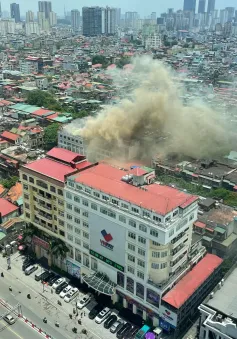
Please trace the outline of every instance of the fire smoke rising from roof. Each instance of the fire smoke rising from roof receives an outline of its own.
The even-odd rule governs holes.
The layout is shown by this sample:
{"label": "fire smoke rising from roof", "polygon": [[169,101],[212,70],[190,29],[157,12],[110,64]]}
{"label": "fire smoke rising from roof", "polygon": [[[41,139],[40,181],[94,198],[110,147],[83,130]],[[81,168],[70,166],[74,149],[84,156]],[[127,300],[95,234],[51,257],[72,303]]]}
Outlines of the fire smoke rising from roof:
{"label": "fire smoke rising from roof", "polygon": [[180,84],[174,83],[172,71],[163,64],[149,57],[140,57],[133,60],[134,67],[129,73],[125,74],[117,70],[113,72],[114,81],[121,81],[122,77],[132,85],[125,98],[117,106],[109,106],[95,117],[89,117],[82,126],[80,121],[70,124],[70,131],[74,134],[80,135],[87,140],[88,148],[88,154],[99,148],[103,148],[112,152],[114,156],[121,157],[125,154],[124,150],[131,146],[132,151],[126,153],[127,158],[141,160],[149,159],[156,154],[166,156],[170,154],[176,154],[196,158],[213,157],[221,155],[230,150],[233,142],[229,127],[220,113],[200,102],[195,102],[185,106],[180,98],[181,93]]}

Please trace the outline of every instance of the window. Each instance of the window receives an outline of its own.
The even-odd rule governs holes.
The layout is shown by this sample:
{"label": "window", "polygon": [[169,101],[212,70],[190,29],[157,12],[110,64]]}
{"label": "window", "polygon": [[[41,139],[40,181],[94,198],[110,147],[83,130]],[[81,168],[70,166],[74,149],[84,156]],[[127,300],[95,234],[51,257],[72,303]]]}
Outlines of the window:
{"label": "window", "polygon": [[147,227],[144,225],[140,224],[139,226],[139,230],[145,232],[147,232]]}
{"label": "window", "polygon": [[64,201],[60,199],[58,199],[58,204],[62,206],[64,205]]}
{"label": "window", "polygon": [[84,217],[88,218],[88,212],[87,211],[83,211],[82,214]]}
{"label": "window", "polygon": [[108,213],[107,209],[106,209],[102,207],[101,206],[100,211],[101,213],[107,215]]}
{"label": "window", "polygon": [[165,252],[161,252],[161,258],[163,258],[167,256],[167,251],[163,251]]}
{"label": "window", "polygon": [[188,221],[188,219],[186,218],[182,220],[176,228],[176,232],[177,231],[183,227],[185,226]]}
{"label": "window", "polygon": [[143,217],[146,218],[150,219],[150,213],[146,211],[143,211]]}
{"label": "window", "polygon": [[75,244],[79,245],[80,247],[81,245],[81,240],[79,238],[75,237]]}
{"label": "window", "polygon": [[89,194],[91,194],[91,189],[87,188],[85,188],[85,192]]}
{"label": "window", "polygon": [[144,273],[139,271],[137,271],[137,275],[139,278],[144,280]]}
{"label": "window", "polygon": [[60,210],[58,210],[58,215],[62,217],[64,217],[64,212]]}
{"label": "window", "polygon": [[160,252],[152,251],[152,257],[156,258],[160,258]]}
{"label": "window", "polygon": [[23,185],[24,190],[28,190],[28,185],[24,184]]}
{"label": "window", "polygon": [[106,201],[110,200],[109,199],[109,197],[104,195],[102,195],[102,199]]}
{"label": "window", "polygon": [[108,216],[112,218],[116,219],[116,213],[112,212],[113,211],[108,211]]}
{"label": "window", "polygon": [[70,187],[74,187],[74,182],[70,180],[69,182],[68,180],[68,184]]}
{"label": "window", "polygon": [[117,200],[113,199],[111,199],[112,204],[114,204],[118,206],[119,204],[119,202]]}
{"label": "window", "polygon": [[83,198],[82,203],[84,206],[88,206],[88,201],[84,199]]}
{"label": "window", "polygon": [[150,235],[151,235],[158,238],[158,231],[157,231],[154,229],[150,229]]}
{"label": "window", "polygon": [[158,242],[152,241],[152,244],[155,246],[160,246],[160,244]]}
{"label": "window", "polygon": [[74,218],[75,223],[80,224],[80,219],[78,218]]}
{"label": "window", "polygon": [[154,215],[153,218],[154,221],[157,222],[161,222],[161,218],[157,217],[159,216]]}
{"label": "window", "polygon": [[174,210],[173,217],[177,215],[179,212],[179,210],[176,210],[175,212]]}
{"label": "window", "polygon": [[72,205],[67,203],[66,206],[66,208],[72,210]]}
{"label": "window", "polygon": [[28,180],[27,175],[23,174],[22,176],[23,180],[27,180],[27,178]]}
{"label": "window", "polygon": [[144,250],[140,248],[138,248],[138,254],[142,256],[145,256],[145,250]]}
{"label": "window", "polygon": [[136,239],[136,235],[134,233],[130,232],[128,232],[128,237],[135,240]]}
{"label": "window", "polygon": [[127,277],[127,287],[126,285],[127,290],[131,293],[134,293],[134,280],[129,277]]}
{"label": "window", "polygon": [[129,254],[127,256],[128,260],[134,263],[135,263],[135,257]]}
{"label": "window", "polygon": [[167,267],[167,263],[161,263],[160,266],[161,269],[163,269]]}
{"label": "window", "polygon": [[80,203],[80,198],[76,196],[74,196],[74,201],[78,203]]}
{"label": "window", "polygon": [[194,219],[194,213],[190,215],[189,220],[190,221]]}
{"label": "window", "polygon": [[128,266],[127,269],[127,271],[131,273],[132,274],[136,273],[135,272],[134,268],[130,266]]}
{"label": "window", "polygon": [[128,209],[129,207],[127,204],[123,203],[121,203],[121,207],[124,209]]}
{"label": "window", "polygon": [[89,228],[89,224],[87,222],[83,221],[83,227],[88,228]]}
{"label": "window", "polygon": [[60,226],[63,227],[64,227],[64,221],[59,219],[58,221]]}
{"label": "window", "polygon": [[174,232],[174,228],[170,230],[169,233],[169,237],[173,236]]}
{"label": "window", "polygon": [[159,269],[159,264],[155,263],[152,263],[151,266],[152,269]]}
{"label": "window", "polygon": [[54,186],[50,186],[50,191],[54,193],[56,192],[56,188]]}
{"label": "window", "polygon": [[28,200],[29,199],[29,195],[25,193],[24,195],[24,199]]}
{"label": "window", "polygon": [[79,214],[80,214],[80,209],[78,207],[74,207],[74,211]]}
{"label": "window", "polygon": [[74,230],[76,234],[80,235],[81,231],[79,228],[75,227]]}
{"label": "window", "polygon": [[89,249],[89,244],[84,242],[83,241],[83,246],[85,249]]}
{"label": "window", "polygon": [[98,198],[100,198],[100,194],[98,192],[94,192],[93,195]]}
{"label": "window", "polygon": [[140,236],[139,235],[138,240],[139,242],[143,244],[146,244],[146,239]]}
{"label": "window", "polygon": [[135,221],[130,219],[129,221],[129,225],[135,228],[136,228],[136,222]]}
{"label": "window", "polygon": [[76,188],[79,190],[83,190],[83,187],[79,185],[76,185]]}
{"label": "window", "polygon": [[126,223],[126,218],[124,216],[120,215],[119,216],[119,221],[125,223]]}
{"label": "window", "polygon": [[58,195],[64,196],[63,195],[63,191],[60,189],[58,189]]}
{"label": "window", "polygon": [[72,199],[72,194],[70,192],[66,192],[66,198],[71,199]]}
{"label": "window", "polygon": [[66,216],[68,220],[72,220],[72,216],[69,214],[66,215]]}
{"label": "window", "polygon": [[128,243],[128,249],[132,251],[135,251],[135,245],[134,245],[130,243]]}
{"label": "window", "polygon": [[145,266],[145,262],[142,260],[138,259],[137,264],[142,267],[144,268]]}
{"label": "window", "polygon": [[89,239],[89,234],[83,231],[83,237],[87,239]]}
{"label": "window", "polygon": [[83,264],[87,267],[89,267],[89,256],[85,254],[83,254]]}
{"label": "window", "polygon": [[[30,183],[34,183],[34,179],[31,177],[29,177],[29,181]],[[47,185],[46,184],[46,186],[47,186]]]}
{"label": "window", "polygon": [[75,249],[75,260],[81,263],[81,252],[77,249]]}
{"label": "window", "polygon": [[91,207],[93,210],[97,210],[97,206],[94,202],[93,204],[92,202]]}
{"label": "window", "polygon": [[67,237],[69,241],[73,242],[73,236],[71,234],[67,234]]}
{"label": "window", "polygon": [[132,213],[133,212],[137,214],[139,214],[139,209],[135,207],[132,207],[131,211],[132,209]]}
{"label": "window", "polygon": [[25,203],[25,208],[29,209],[30,207],[31,206],[27,203]]}
{"label": "window", "polygon": [[144,291],[144,286],[141,284],[137,282],[136,285],[136,295],[142,299],[144,299],[144,293],[145,289]]}
{"label": "window", "polygon": [[169,216],[165,218],[165,222],[167,222],[171,220],[171,216]]}

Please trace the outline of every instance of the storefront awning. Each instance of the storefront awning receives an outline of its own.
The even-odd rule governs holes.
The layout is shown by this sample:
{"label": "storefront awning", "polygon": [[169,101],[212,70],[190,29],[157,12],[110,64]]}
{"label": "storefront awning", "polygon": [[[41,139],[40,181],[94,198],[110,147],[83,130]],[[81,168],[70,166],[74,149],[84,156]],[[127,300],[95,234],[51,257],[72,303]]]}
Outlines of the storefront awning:
{"label": "storefront awning", "polygon": [[90,287],[99,292],[110,296],[115,294],[115,290],[116,284],[109,279],[108,276],[103,273],[98,272],[91,275],[89,275],[83,276],[83,279],[86,284]]}

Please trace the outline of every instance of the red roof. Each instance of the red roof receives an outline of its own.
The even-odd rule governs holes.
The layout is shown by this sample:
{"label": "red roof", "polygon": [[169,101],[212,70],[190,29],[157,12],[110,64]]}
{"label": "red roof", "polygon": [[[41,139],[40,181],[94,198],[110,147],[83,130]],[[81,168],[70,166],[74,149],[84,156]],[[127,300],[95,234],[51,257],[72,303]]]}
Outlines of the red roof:
{"label": "red roof", "polygon": [[128,172],[119,169],[102,163],[87,170],[85,170],[78,175],[75,180],[85,185],[104,192],[113,196],[130,202],[136,205],[153,211],[159,214],[164,215],[181,205],[185,203],[188,205],[197,200],[197,197],[193,196],[170,187],[156,184],[152,184],[146,187],[146,190],[142,190],[121,180]]}
{"label": "red roof", "polygon": [[0,198],[0,213],[2,216],[3,217],[19,209],[18,208],[18,207],[10,202],[4,199],[5,198]]}
{"label": "red roof", "polygon": [[141,176],[146,174],[147,172],[147,171],[141,168],[137,167],[129,171],[129,174],[134,174],[136,176]]}
{"label": "red roof", "polygon": [[178,282],[176,286],[169,291],[162,299],[164,301],[176,308],[180,308],[190,297],[204,282],[214,271],[223,261],[222,259],[215,255],[211,254],[207,254],[197,265]]}
{"label": "red roof", "polygon": [[55,147],[48,152],[47,151],[47,156],[60,160],[67,163],[79,162],[81,160],[85,159],[85,156],[83,156],[77,153],[61,148]]}
{"label": "red roof", "polygon": [[205,228],[206,226],[206,224],[202,222],[198,221],[196,221],[195,223],[194,221],[194,226],[201,228]]}
{"label": "red roof", "polygon": [[65,176],[71,174],[75,173],[77,170],[69,166],[47,158],[43,158],[35,161],[31,163],[24,165],[23,168],[27,168],[31,170],[41,174],[59,181],[64,182],[65,180]]}
{"label": "red roof", "polygon": [[46,114],[47,113],[52,112],[52,114],[54,113],[50,110],[44,109],[39,109],[31,113],[34,115],[41,116],[42,116]]}
{"label": "red roof", "polygon": [[78,170],[82,170],[92,165],[92,163],[86,160],[84,161],[83,161],[77,164],[76,167]]}
{"label": "red roof", "polygon": [[11,140],[15,142],[20,136],[17,134],[12,133],[7,131],[4,131],[1,135],[1,137],[7,139]]}

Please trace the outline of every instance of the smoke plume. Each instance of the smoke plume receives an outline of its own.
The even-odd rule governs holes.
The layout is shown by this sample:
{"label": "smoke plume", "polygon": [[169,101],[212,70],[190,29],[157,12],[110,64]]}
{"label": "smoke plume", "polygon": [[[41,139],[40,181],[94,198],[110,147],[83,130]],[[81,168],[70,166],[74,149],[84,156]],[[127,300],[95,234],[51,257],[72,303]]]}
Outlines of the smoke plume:
{"label": "smoke plume", "polygon": [[82,126],[80,121],[70,124],[70,131],[83,137],[86,141],[88,154],[97,154],[97,161],[105,155],[99,156],[100,150],[106,150],[115,157],[119,157],[125,160],[150,160],[154,155],[158,154],[164,157],[171,154],[175,154],[197,158],[215,157],[224,154],[230,150],[233,142],[229,127],[221,113],[210,108],[200,100],[184,105],[181,97],[186,90],[177,81],[173,81],[174,75],[170,69],[160,62],[148,57],[141,57],[133,59],[133,68],[128,72],[115,70],[113,74],[114,84],[119,83],[120,87],[126,89],[126,94],[119,104],[109,106],[94,117],[88,118]]}

